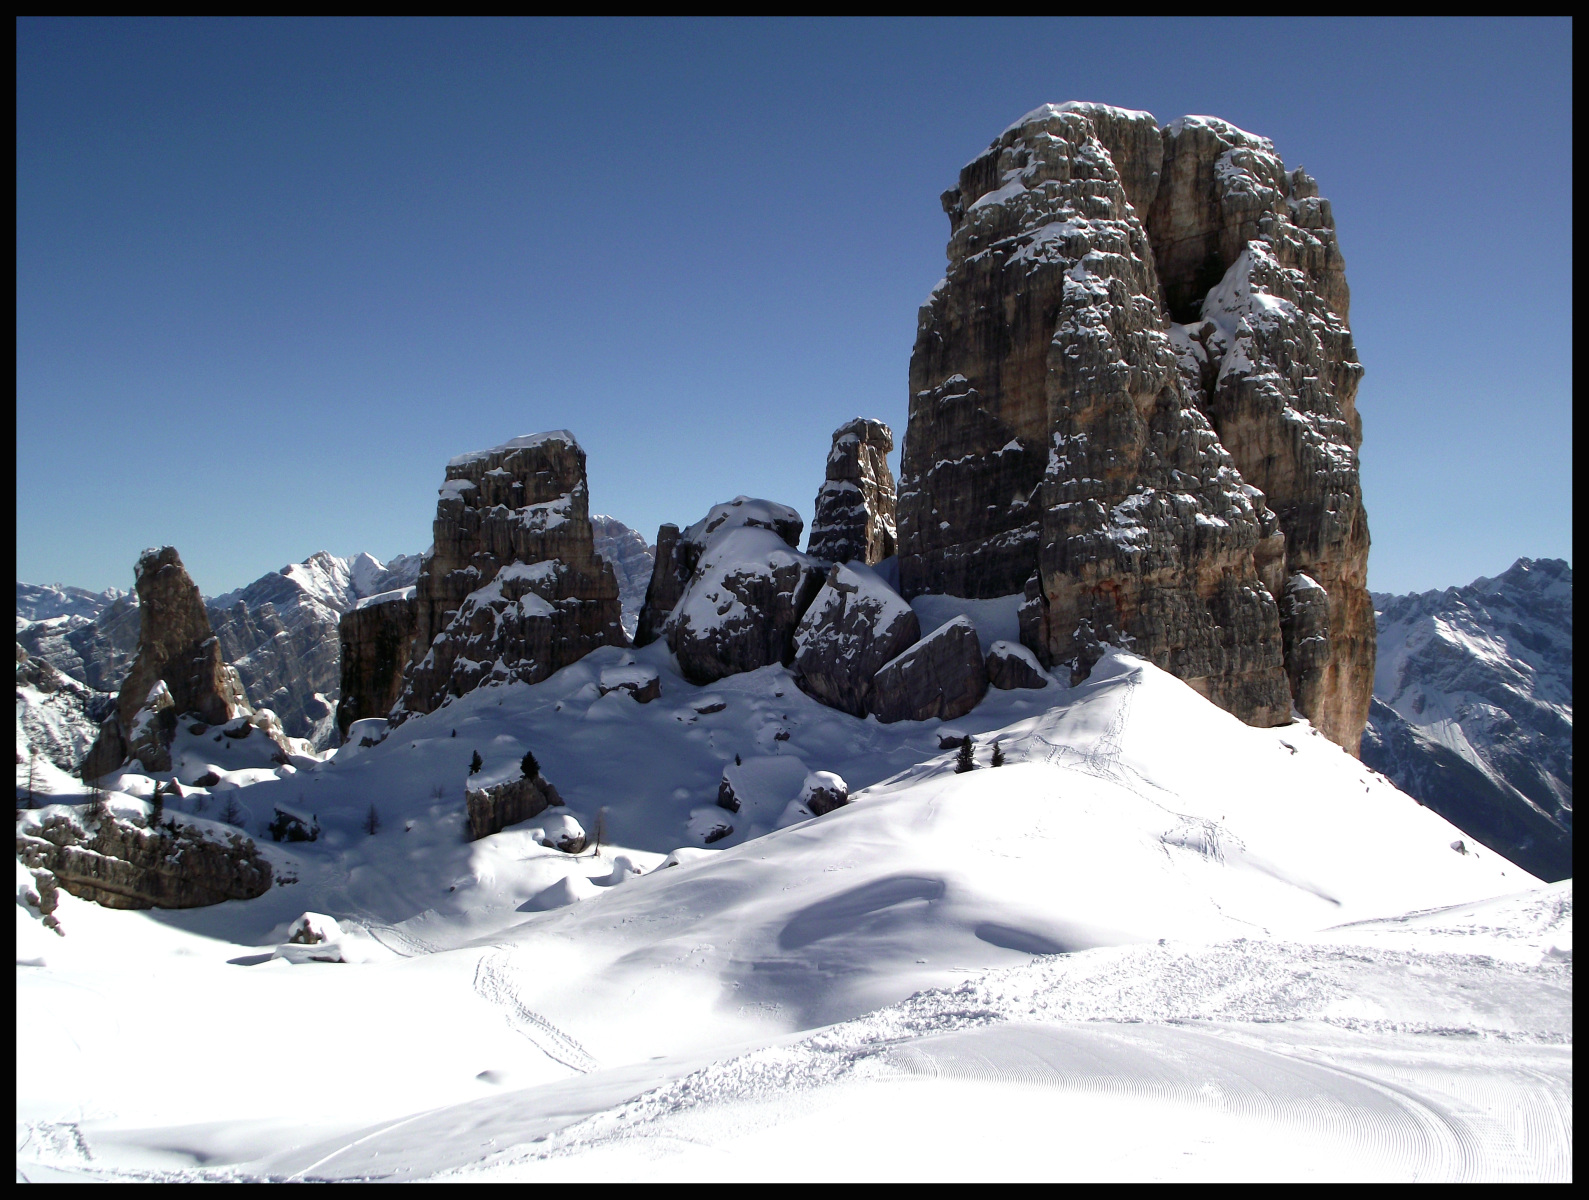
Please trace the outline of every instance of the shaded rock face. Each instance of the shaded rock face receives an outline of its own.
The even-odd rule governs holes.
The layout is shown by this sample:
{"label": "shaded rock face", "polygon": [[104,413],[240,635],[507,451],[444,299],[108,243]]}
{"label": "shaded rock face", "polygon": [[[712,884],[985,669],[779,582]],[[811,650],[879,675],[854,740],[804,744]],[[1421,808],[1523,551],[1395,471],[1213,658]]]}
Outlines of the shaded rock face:
{"label": "shaded rock face", "polygon": [[1379,653],[1374,705],[1363,745],[1363,760],[1476,840],[1550,882],[1572,876],[1572,571],[1565,561],[1519,559],[1507,572],[1462,587],[1402,596],[1377,595]]}
{"label": "shaded rock face", "polygon": [[803,522],[793,510],[781,505],[740,497],[728,504],[715,506],[707,518],[686,530],[678,540],[678,559],[697,558],[686,586],[663,625],[663,632],[684,676],[695,683],[708,683],[725,676],[792,661],[795,629],[818,591],[826,574],[823,565],[796,550]]}
{"label": "shaded rock face", "polygon": [[855,560],[871,565],[896,554],[896,509],[895,482],[886,458],[895,445],[891,429],[881,422],[857,417],[835,431],[827,463],[825,480],[817,495],[807,552],[814,557],[839,564]]}
{"label": "shaded rock face", "polygon": [[1356,357],[1347,323],[1347,291],[1328,206],[1302,171],[1286,172],[1271,143],[1209,118],[1185,118],[1161,130],[1150,114],[1070,103],[1028,113],[966,167],[943,201],[951,223],[948,272],[920,311],[899,495],[900,579],[905,596],[931,591],[986,598],[1026,590],[1021,637],[1045,665],[1069,662],[1083,675],[1106,643],[1132,648],[1253,725],[1286,723],[1293,703],[1328,735],[1354,753],[1366,714],[1375,648],[1365,578],[1368,538],[1357,475]]}
{"label": "shaded rock face", "polygon": [[632,638],[636,635],[639,617],[654,569],[655,549],[647,543],[641,534],[613,517],[594,513],[591,520],[596,553],[612,565],[618,582],[624,631]]}
{"label": "shaded rock face", "polygon": [[345,740],[349,726],[356,720],[387,715],[402,692],[404,669],[410,660],[416,631],[416,607],[413,587],[370,598],[342,615],[339,625],[340,695],[335,715],[339,737]]}
{"label": "shaded rock face", "polygon": [[191,714],[209,725],[220,725],[251,711],[239,676],[223,658],[198,589],[185,570],[174,547],[145,551],[135,569],[140,618],[139,652],[118,696],[116,712],[83,764],[84,778],[95,778],[123,764],[127,756],[137,757],[147,771],[170,770],[169,745],[179,717]]}
{"label": "shaded rock face", "polygon": [[832,566],[823,585],[795,629],[793,665],[800,688],[827,705],[863,718],[870,709],[876,671],[920,639],[920,620],[907,603],[873,573],[850,566]]}
{"label": "shaded rock face", "polygon": [[602,645],[629,645],[622,627],[617,581],[612,566],[596,554],[589,514],[584,451],[566,430],[518,438],[493,449],[462,455],[449,461],[434,524],[435,543],[418,576],[415,593],[415,634],[403,691],[390,716],[396,723],[413,714],[433,711],[449,697],[464,694],[485,683],[516,680],[535,684]]}
{"label": "shaded rock face", "polygon": [[538,774],[533,778],[522,778],[485,788],[468,790],[466,794],[468,829],[468,840],[478,840],[517,823],[538,815],[548,807],[562,805],[562,799],[551,784]]}
{"label": "shaded rock face", "polygon": [[201,907],[233,899],[253,899],[270,889],[273,871],[251,839],[235,832],[220,842],[191,824],[172,830],[150,830],[123,819],[108,816],[79,818],[54,812],[36,826],[18,826],[17,856],[27,867],[48,871],[63,890],[110,908],[128,909]]}
{"label": "shaded rock face", "polygon": [[936,629],[878,670],[874,676],[871,709],[884,724],[902,720],[953,719],[971,711],[987,693],[988,677],[974,624],[961,616]]}
{"label": "shaded rock face", "polygon": [[1025,647],[1004,641],[995,641],[985,659],[990,687],[1002,690],[1043,688],[1048,682],[1032,652]]}

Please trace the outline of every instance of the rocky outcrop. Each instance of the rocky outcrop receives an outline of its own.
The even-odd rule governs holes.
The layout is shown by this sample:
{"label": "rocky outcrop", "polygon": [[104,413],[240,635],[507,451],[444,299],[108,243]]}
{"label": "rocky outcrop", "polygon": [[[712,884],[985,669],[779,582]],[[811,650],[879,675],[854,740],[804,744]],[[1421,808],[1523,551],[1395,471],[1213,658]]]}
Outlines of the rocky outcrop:
{"label": "rocky outcrop", "polygon": [[871,710],[884,724],[902,720],[953,719],[973,710],[987,692],[988,677],[975,626],[967,617],[958,617],[937,628],[877,671],[874,677]]}
{"label": "rocky outcrop", "polygon": [[342,615],[339,622],[340,696],[336,711],[336,722],[340,740],[344,740],[353,721],[387,715],[401,694],[405,668],[411,658],[416,629],[414,589],[410,587],[367,598]]}
{"label": "rocky outcrop", "polygon": [[[708,683],[725,676],[792,661],[795,629],[824,580],[824,566],[796,550],[803,524],[797,513],[785,506],[742,496],[716,507],[677,538],[673,551],[674,564],[695,563],[685,587],[661,627],[685,677],[695,683]],[[652,592],[663,596],[667,592],[654,575]],[[660,558],[663,534],[659,534],[658,573],[667,570]]]}
{"label": "rocky outcrop", "polygon": [[466,793],[468,840],[478,840],[539,814],[549,807],[562,805],[563,801],[553,786],[538,773],[533,778],[525,777],[479,789],[469,789]]}
{"label": "rocky outcrop", "polygon": [[873,572],[853,564],[832,566],[821,589],[795,629],[793,666],[799,687],[824,704],[863,718],[870,709],[876,671],[920,639],[920,620],[908,604]]}
{"label": "rocky outcrop", "polygon": [[896,554],[896,509],[895,482],[886,457],[894,448],[893,432],[881,421],[857,418],[836,429],[827,462],[825,480],[817,495],[807,552],[814,557],[838,564],[856,560],[871,565]]}
{"label": "rocky outcrop", "polygon": [[598,679],[599,694],[603,696],[616,692],[626,694],[638,703],[644,704],[660,698],[661,694],[660,674],[655,668],[630,663],[601,669]]}
{"label": "rocky outcrop", "polygon": [[833,772],[817,771],[807,775],[796,801],[814,816],[820,816],[849,803],[849,787],[842,777]]}
{"label": "rocky outcrop", "polygon": [[28,868],[48,871],[61,888],[78,897],[112,908],[128,909],[201,907],[233,899],[252,899],[270,890],[273,871],[251,839],[232,831],[222,840],[196,825],[149,829],[122,818],[108,815],[79,817],[55,810],[38,819],[18,823],[17,856]]}
{"label": "rocky outcrop", "polygon": [[624,631],[632,638],[636,635],[639,617],[654,569],[655,551],[637,531],[610,516],[593,513],[591,522],[596,553],[612,565],[618,583]]}
{"label": "rocky outcrop", "polygon": [[171,770],[169,749],[178,718],[190,715],[208,725],[220,725],[251,711],[238,673],[225,662],[198,590],[172,547],[145,551],[135,569],[140,618],[139,652],[118,696],[116,713],[109,719],[82,766],[84,778],[96,778],[120,766],[130,757],[137,758],[145,770],[159,772]]}
{"label": "rocky outcrop", "polygon": [[1569,878],[1572,872],[1572,571],[1563,560],[1518,560],[1507,572],[1462,587],[1401,596],[1377,595],[1379,653],[1374,704],[1363,744],[1363,760],[1475,839],[1547,881]]}
{"label": "rocky outcrop", "polygon": [[1068,663],[1082,676],[1105,644],[1126,645],[1252,724],[1284,724],[1293,705],[1353,753],[1367,712],[1374,648],[1364,581],[1368,543],[1357,478],[1356,358],[1347,321],[1347,294],[1329,208],[1304,172],[1286,172],[1269,142],[1209,118],[1187,118],[1161,129],[1148,113],[1069,103],[1028,113],[967,166],[942,201],[951,221],[948,271],[922,308],[911,366],[911,405],[899,494],[900,579],[905,596],[931,591],[986,598],[1026,591],[1021,637],[1045,665]]}
{"label": "rocky outcrop", "polygon": [[1032,689],[1045,687],[1048,681],[1034,655],[1026,647],[1006,641],[995,641],[990,648],[985,661],[990,686],[999,690]]}
{"label": "rocky outcrop", "polygon": [[394,723],[436,709],[450,697],[462,695],[485,683],[516,681],[536,683],[602,645],[626,645],[614,568],[596,554],[589,514],[584,451],[566,430],[517,438],[490,450],[461,455],[448,463],[434,524],[435,543],[418,576],[415,594],[415,635],[403,691],[391,714]]}

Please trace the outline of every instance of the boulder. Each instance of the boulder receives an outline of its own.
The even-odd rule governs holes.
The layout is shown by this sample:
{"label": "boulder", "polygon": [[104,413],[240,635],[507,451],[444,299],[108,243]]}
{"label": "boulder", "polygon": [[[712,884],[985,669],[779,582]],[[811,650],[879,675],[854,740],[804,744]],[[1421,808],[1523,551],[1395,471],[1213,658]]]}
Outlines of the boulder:
{"label": "boulder", "polygon": [[792,661],[795,628],[823,582],[822,565],[793,548],[801,528],[798,515],[784,506],[740,497],[729,505],[717,505],[707,519],[684,532],[678,544],[701,546],[690,580],[662,628],[685,678],[702,685],[729,675]]}
{"label": "boulder", "polygon": [[585,453],[570,433],[561,430],[517,438],[491,449],[457,456],[448,463],[434,522],[435,547],[424,558],[415,587],[415,630],[403,691],[389,714],[395,725],[416,713],[427,713],[483,684],[516,681],[535,684],[602,645],[627,645],[614,568],[596,553],[589,516]]}
{"label": "boulder", "polygon": [[66,892],[109,908],[128,909],[201,907],[232,899],[252,899],[270,890],[273,872],[251,839],[230,831],[223,841],[217,832],[195,825],[150,830],[118,816],[68,812],[55,807],[18,823],[17,856],[29,868],[47,870]]}
{"label": "boulder", "polygon": [[660,677],[656,668],[632,664],[603,668],[598,678],[599,693],[604,696],[613,692],[623,692],[639,703],[648,703],[659,698],[661,694]]}
{"label": "boulder", "polygon": [[886,458],[895,445],[891,429],[880,421],[857,418],[836,429],[827,462],[825,480],[817,495],[807,552],[814,557],[838,564],[854,560],[870,565],[896,554],[895,483]]}
{"label": "boulder", "polygon": [[[1363,582],[1368,541],[1358,476],[1355,390],[1361,373],[1347,322],[1347,289],[1329,207],[1303,171],[1286,171],[1270,142],[1212,118],[1185,118],[1161,129],[1150,114],[1081,103],[1043,106],[1017,121],[966,167],[942,200],[950,221],[949,270],[920,310],[898,500],[900,590],[988,598],[1025,590],[1020,636],[1045,667],[1067,662],[1082,677],[1105,644],[1127,645],[1252,725],[1285,724],[1294,702],[1322,731],[1355,754],[1373,676],[1372,611]],[[1285,581],[1302,573],[1320,585],[1329,620],[1281,618]],[[1322,646],[1293,647],[1327,627]]]}
{"label": "boulder", "polygon": [[849,803],[849,788],[843,778],[835,773],[819,771],[808,773],[796,801],[814,816],[820,816]]}
{"label": "boulder", "polygon": [[975,627],[967,617],[958,617],[937,628],[878,670],[874,677],[871,710],[884,724],[902,720],[954,719],[972,710],[987,692],[988,678]]}
{"label": "boulder", "polygon": [[561,806],[562,799],[553,786],[538,773],[532,778],[523,777],[483,788],[469,789],[466,793],[468,840],[478,840],[538,815],[550,806]]}
{"label": "boulder", "polygon": [[913,609],[874,572],[856,563],[834,566],[795,630],[793,667],[800,688],[824,704],[863,717],[868,712],[876,671],[920,639],[920,621]]}
{"label": "boulder", "polygon": [[986,666],[990,686],[1003,690],[1043,688],[1050,681],[1033,653],[1024,646],[1001,640],[993,643],[986,657]]}

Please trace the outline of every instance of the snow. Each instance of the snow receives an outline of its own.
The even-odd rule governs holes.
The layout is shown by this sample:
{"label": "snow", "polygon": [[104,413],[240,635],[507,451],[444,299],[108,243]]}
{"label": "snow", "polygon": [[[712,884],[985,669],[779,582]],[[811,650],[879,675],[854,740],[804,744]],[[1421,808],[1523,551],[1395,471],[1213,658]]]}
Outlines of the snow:
{"label": "snow", "polygon": [[417,588],[413,585],[378,593],[364,597],[355,603],[354,609],[357,610],[390,602],[400,599],[413,599]]}
{"label": "snow", "polygon": [[[973,738],[978,769],[957,775],[936,721],[880,725],[817,706],[779,666],[692,687],[659,642],[635,651],[603,648],[540,684],[482,688],[396,729],[379,744],[229,792],[256,814],[282,800],[319,814],[319,842],[261,846],[285,884],[256,900],[177,912],[111,911],[62,895],[57,936],[18,901],[17,1171],[28,1179],[1309,1178],[1569,1178],[1571,1169],[1571,882],[1548,888],[1488,851],[1452,852],[1459,833],[1309,728],[1248,728],[1151,664],[1111,649],[1081,686],[992,693],[954,727]],[[512,770],[529,748],[568,803],[476,843],[462,837],[464,784]],[[157,1076],[129,1047],[147,1036],[151,1012],[220,1022],[228,1053],[164,1053]],[[665,703],[617,706],[617,721],[587,722],[602,672],[637,664],[663,674]],[[777,824],[811,771],[842,775],[850,805],[752,837],[751,826]],[[275,952],[306,911],[337,922],[343,963],[293,962]],[[590,830],[603,812],[603,848],[568,854],[539,844],[557,821]],[[718,780],[728,772],[751,802],[736,815],[715,806]],[[706,848],[698,835],[713,822],[736,831]],[[384,824],[373,838],[360,828],[371,803]],[[1008,765],[987,768],[995,736]]]}
{"label": "snow", "polygon": [[1019,642],[1018,610],[1025,598],[1020,592],[1006,596],[981,600],[935,594],[920,594],[909,602],[916,612],[923,630],[930,631],[956,617],[966,617],[976,628],[981,649],[985,656],[996,641]]}

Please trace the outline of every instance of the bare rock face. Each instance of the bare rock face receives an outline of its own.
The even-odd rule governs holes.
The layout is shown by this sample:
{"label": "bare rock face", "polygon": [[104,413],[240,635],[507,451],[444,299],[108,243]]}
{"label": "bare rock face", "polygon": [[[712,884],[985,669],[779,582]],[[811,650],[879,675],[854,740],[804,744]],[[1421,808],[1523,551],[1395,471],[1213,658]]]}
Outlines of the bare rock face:
{"label": "bare rock face", "polygon": [[1026,647],[1006,641],[994,641],[986,657],[986,665],[990,686],[999,690],[1034,689],[1045,687],[1048,681],[1034,655]]}
{"label": "bare rock face", "polygon": [[252,712],[237,671],[225,662],[197,586],[191,581],[174,547],[144,551],[134,571],[139,602],[140,634],[138,654],[118,696],[116,712],[83,764],[84,778],[95,778],[122,765],[129,756],[139,759],[145,770],[159,772],[171,769],[169,746],[178,718],[191,714],[206,724],[219,725]]}
{"label": "bare rock face", "polygon": [[[696,683],[708,683],[725,676],[792,661],[795,629],[826,577],[822,564],[796,550],[803,524],[797,513],[786,506],[743,496],[712,509],[706,518],[681,533],[674,549],[674,563],[695,562],[687,583],[661,627],[685,677]],[[659,534],[658,572],[665,570],[660,554],[663,534]],[[664,594],[654,577],[653,591]]]}
{"label": "bare rock face", "polygon": [[416,630],[415,588],[410,587],[370,597],[342,615],[339,624],[340,656],[340,697],[336,711],[337,729],[342,740],[355,720],[386,716],[402,692],[404,670],[411,657]]}
{"label": "bare rock face", "polygon": [[793,665],[800,688],[821,702],[863,718],[869,710],[876,671],[920,639],[920,621],[909,605],[875,574],[853,563],[831,567],[825,582],[795,630]]}
{"label": "bare rock face", "polygon": [[521,778],[484,788],[467,790],[466,797],[469,840],[478,840],[517,823],[538,815],[548,807],[562,805],[563,801],[554,787],[537,773],[534,778]]}
{"label": "bare rock face", "polygon": [[535,684],[602,645],[626,645],[614,568],[596,554],[589,514],[584,452],[567,430],[521,437],[490,450],[462,455],[449,461],[434,523],[435,545],[422,564],[415,591],[415,632],[403,692],[390,714],[394,723],[438,708],[448,697],[464,694],[485,683],[516,680]]}
{"label": "bare rock face", "polygon": [[871,565],[896,554],[895,483],[886,458],[895,445],[891,429],[880,421],[857,418],[836,429],[827,462],[826,478],[817,496],[807,552],[814,557],[839,564],[855,560]]}
{"label": "bare rock face", "polygon": [[877,671],[874,677],[871,710],[884,724],[902,720],[953,719],[970,712],[986,694],[989,679],[974,624],[966,617],[958,617],[937,628]]}
{"label": "bare rock face", "polygon": [[223,842],[192,825],[151,830],[112,815],[77,817],[53,812],[36,825],[18,823],[17,854],[26,867],[49,872],[60,887],[76,896],[111,908],[128,909],[201,907],[232,899],[253,899],[270,889],[273,871],[252,840],[234,831]]}
{"label": "bare rock face", "polygon": [[[1293,703],[1333,739],[1355,753],[1373,678],[1373,616],[1364,585],[1368,541],[1357,478],[1356,358],[1346,320],[1346,285],[1328,206],[1302,171],[1286,172],[1270,143],[1210,118],[1186,118],[1161,130],[1150,114],[1076,103],[1039,108],[1006,130],[943,197],[951,224],[948,272],[922,308],[911,368],[911,412],[901,473],[899,519],[901,590],[988,597],[1026,590],[1021,637],[1045,665],[1066,662],[1082,677],[1107,643],[1125,646],[1169,670],[1242,719],[1261,726],[1287,722]],[[1303,597],[1302,575],[1323,595]]]}

